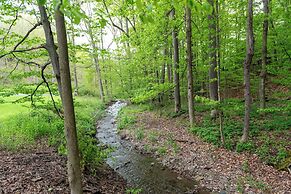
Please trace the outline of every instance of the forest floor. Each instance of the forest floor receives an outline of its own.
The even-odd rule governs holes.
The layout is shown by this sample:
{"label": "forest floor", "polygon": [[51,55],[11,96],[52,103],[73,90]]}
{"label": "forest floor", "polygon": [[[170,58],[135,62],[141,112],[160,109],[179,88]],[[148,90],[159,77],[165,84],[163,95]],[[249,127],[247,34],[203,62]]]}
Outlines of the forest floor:
{"label": "forest floor", "polygon": [[[43,143],[38,145],[38,148],[35,148],[18,152],[13,152],[0,150],[0,194],[6,194],[11,193],[15,194],[19,193],[59,193],[63,194],[70,193],[68,183],[66,170],[66,161],[65,157],[59,155],[54,148],[46,146]],[[115,172],[105,164],[94,173],[90,173],[84,169],[83,180],[84,193],[125,193],[126,187],[126,182]]]}
{"label": "forest floor", "polygon": [[286,171],[279,171],[273,167],[262,162],[257,155],[245,152],[241,153],[224,149],[205,142],[196,136],[189,132],[189,128],[186,116],[181,116],[174,119],[162,116],[150,111],[135,113],[135,121],[130,117],[126,117],[126,121],[132,125],[128,126],[119,126],[121,137],[130,141],[134,144],[136,149],[144,153],[152,154],[163,164],[169,167],[175,171],[187,177],[194,179],[200,183],[202,187],[205,187],[215,192],[238,193],[291,193],[291,175]]}

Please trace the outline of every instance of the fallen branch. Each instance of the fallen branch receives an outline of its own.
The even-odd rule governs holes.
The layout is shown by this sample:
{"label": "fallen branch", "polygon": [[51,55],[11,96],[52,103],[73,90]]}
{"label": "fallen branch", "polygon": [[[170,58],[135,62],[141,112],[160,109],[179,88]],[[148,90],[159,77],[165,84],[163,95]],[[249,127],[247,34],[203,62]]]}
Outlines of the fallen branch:
{"label": "fallen branch", "polygon": [[196,142],[194,141],[186,140],[180,139],[172,139],[175,141],[183,143],[187,143],[192,144]]}

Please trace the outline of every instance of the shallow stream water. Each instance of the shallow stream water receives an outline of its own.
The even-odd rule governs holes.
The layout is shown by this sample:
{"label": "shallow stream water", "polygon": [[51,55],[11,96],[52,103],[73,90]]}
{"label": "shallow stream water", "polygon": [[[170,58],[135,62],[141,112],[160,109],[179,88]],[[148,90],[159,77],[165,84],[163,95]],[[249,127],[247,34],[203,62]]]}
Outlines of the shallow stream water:
{"label": "shallow stream water", "polygon": [[192,180],[184,178],[161,164],[155,159],[149,156],[137,152],[130,143],[125,140],[122,140],[117,133],[117,127],[115,123],[119,110],[126,105],[126,103],[118,101],[107,108],[106,115],[99,123],[97,129],[97,137],[101,143],[114,148],[114,150],[111,155],[107,160],[107,163],[116,171],[133,187],[142,189],[142,193],[152,193],[156,194],[171,193],[196,193],[203,194],[208,192],[201,189],[197,189],[197,183]]}

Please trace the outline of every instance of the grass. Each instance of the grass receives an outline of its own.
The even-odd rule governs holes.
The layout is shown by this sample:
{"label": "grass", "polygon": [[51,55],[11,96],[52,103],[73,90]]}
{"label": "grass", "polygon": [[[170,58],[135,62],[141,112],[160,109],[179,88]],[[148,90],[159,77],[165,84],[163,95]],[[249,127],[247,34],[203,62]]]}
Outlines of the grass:
{"label": "grass", "polygon": [[[30,147],[35,146],[37,141],[43,139],[48,139],[49,144],[57,147],[60,154],[66,154],[66,149],[64,132],[63,121],[52,111],[53,109],[48,100],[38,104],[36,108],[30,107],[28,102],[17,104],[11,104],[11,97],[0,104],[0,112],[5,112],[5,116],[1,115],[0,122],[0,148],[13,151],[30,148]],[[95,120],[101,118],[105,111],[105,105],[95,97],[77,97],[75,100],[75,107],[77,128],[78,132],[79,146],[82,159],[82,165],[86,165],[97,166],[107,155],[110,150],[103,150],[96,145],[95,132],[96,134],[95,125]]]}
{"label": "grass", "polygon": [[1,104],[0,105],[0,113],[1,111],[0,117],[0,121],[4,122],[3,121],[12,117],[17,114],[23,113],[27,113],[29,112],[29,108],[26,106],[22,104],[7,103],[3,103]]}

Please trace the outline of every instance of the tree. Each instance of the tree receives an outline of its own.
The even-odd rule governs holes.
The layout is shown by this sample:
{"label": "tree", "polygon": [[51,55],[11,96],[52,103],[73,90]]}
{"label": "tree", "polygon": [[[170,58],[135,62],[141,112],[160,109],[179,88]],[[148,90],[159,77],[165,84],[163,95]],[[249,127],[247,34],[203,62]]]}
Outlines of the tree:
{"label": "tree", "polygon": [[53,68],[54,73],[57,81],[58,86],[58,90],[61,98],[62,98],[62,88],[61,83],[60,72],[59,57],[56,50],[56,46],[54,42],[54,39],[53,34],[51,29],[51,25],[48,19],[45,6],[40,3],[38,3],[38,5],[41,17],[42,25],[44,30],[46,42],[46,48],[49,54]]}
{"label": "tree", "polygon": [[250,67],[252,63],[252,59],[254,54],[254,42],[253,21],[253,0],[248,0],[248,2],[247,7],[248,5],[247,14],[247,26],[246,47],[246,58],[244,64],[244,85],[245,89],[244,93],[245,103],[245,108],[244,125],[243,134],[241,139],[241,143],[247,141],[248,137],[249,130],[250,124],[251,99],[250,78]]}
{"label": "tree", "polygon": [[193,60],[192,47],[192,30],[191,11],[191,7],[190,9],[189,5],[186,5],[185,11],[186,15],[186,27],[187,55],[187,67],[188,71],[187,72],[188,90],[188,106],[190,125],[193,126],[194,124],[194,100],[193,96],[194,92],[193,87],[193,79],[192,64]]}
{"label": "tree", "polygon": [[101,72],[101,70],[99,62],[98,54],[98,50],[92,29],[91,22],[89,19],[86,23],[87,32],[90,38],[90,42],[92,49],[92,56],[94,63],[96,71],[98,82],[99,88],[99,92],[100,98],[103,102],[105,100],[104,95],[104,91],[102,79]]}
{"label": "tree", "polygon": [[[180,88],[179,69],[179,45],[177,33],[177,28],[175,24],[174,25],[172,32],[173,49],[173,53],[174,71],[174,82],[175,86],[174,93],[175,111],[177,113],[181,111],[181,103]],[[175,19],[175,9],[173,8],[170,13],[173,20]]]}
{"label": "tree", "polygon": [[58,44],[59,51],[60,73],[62,84],[62,91],[64,114],[64,122],[65,132],[67,144],[67,161],[68,175],[71,194],[81,194],[82,192],[81,176],[80,163],[80,159],[78,146],[76,126],[75,118],[75,114],[73,102],[71,82],[69,62],[68,49],[67,36],[64,16],[60,9],[60,5],[56,8],[55,14],[56,28]]}
{"label": "tree", "polygon": [[216,51],[217,47],[216,36],[216,21],[215,13],[214,0],[208,0],[208,3],[211,5],[212,9],[212,13],[208,15],[209,25],[208,24],[209,32],[209,57],[210,61],[209,76],[209,89],[210,99],[213,100],[217,101],[218,99],[218,91],[217,72],[217,56]]}
{"label": "tree", "polygon": [[266,80],[267,73],[266,69],[267,61],[267,57],[268,53],[267,48],[268,30],[268,26],[269,8],[269,0],[263,0],[264,19],[263,24],[262,43],[262,67],[260,77],[261,77],[260,84],[260,96],[259,94],[260,100],[260,108],[262,108],[262,109],[266,107],[266,99],[265,101],[266,96],[265,92]]}

